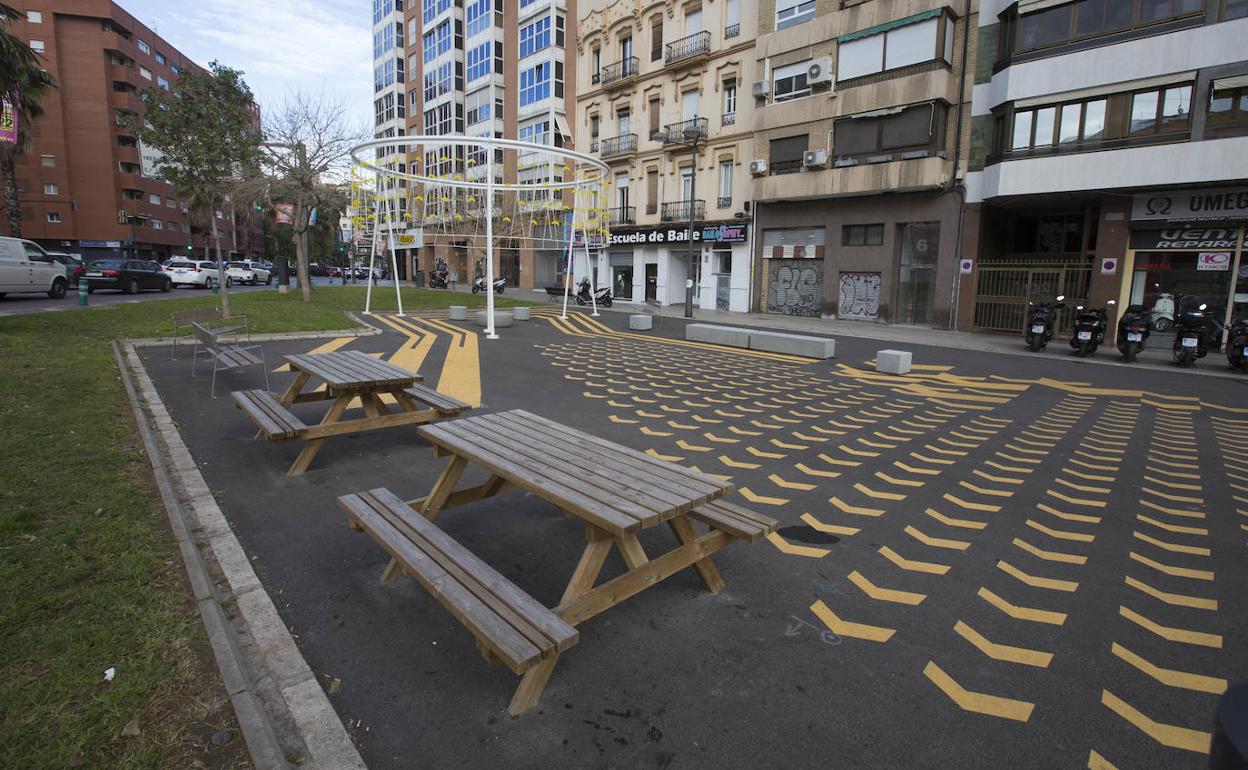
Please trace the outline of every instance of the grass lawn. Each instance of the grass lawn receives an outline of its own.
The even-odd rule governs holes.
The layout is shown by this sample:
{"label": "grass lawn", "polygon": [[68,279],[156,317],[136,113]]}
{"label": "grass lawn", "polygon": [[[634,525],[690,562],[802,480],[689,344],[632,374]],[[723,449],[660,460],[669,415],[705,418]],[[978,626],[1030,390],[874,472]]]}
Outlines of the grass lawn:
{"label": "grass lawn", "polygon": [[[143,302],[67,312],[0,318],[0,606],[0,765],[7,768],[98,767],[189,767],[195,758],[212,767],[249,765],[239,734],[224,749],[205,748],[212,731],[236,728],[185,580],[184,568],[173,541],[108,343],[117,338],[169,335],[171,310],[214,305],[216,297],[201,295],[194,298]],[[363,308],[364,287],[317,287],[309,305],[295,293],[258,292],[231,296],[232,311],[247,314],[255,332],[301,331],[351,328],[343,310]],[[451,304],[484,305],[484,297],[441,291],[404,289],[404,310],[438,309]],[[374,309],[393,309],[393,290],[376,289]],[[103,671],[115,666],[115,680],[105,684]],[[499,297],[499,305],[527,304]]]}

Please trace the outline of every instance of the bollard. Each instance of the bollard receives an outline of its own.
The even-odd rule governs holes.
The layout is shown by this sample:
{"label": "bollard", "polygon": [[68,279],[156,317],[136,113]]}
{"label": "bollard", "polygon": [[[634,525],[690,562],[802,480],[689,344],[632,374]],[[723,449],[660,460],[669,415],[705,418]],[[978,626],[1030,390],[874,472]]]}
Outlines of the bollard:
{"label": "bollard", "polygon": [[87,306],[89,299],[89,284],[87,280],[83,279],[79,279],[77,291],[78,291],[78,306]]}
{"label": "bollard", "polygon": [[219,281],[210,279],[211,285],[211,293],[214,295],[218,295],[220,292],[219,285]]}

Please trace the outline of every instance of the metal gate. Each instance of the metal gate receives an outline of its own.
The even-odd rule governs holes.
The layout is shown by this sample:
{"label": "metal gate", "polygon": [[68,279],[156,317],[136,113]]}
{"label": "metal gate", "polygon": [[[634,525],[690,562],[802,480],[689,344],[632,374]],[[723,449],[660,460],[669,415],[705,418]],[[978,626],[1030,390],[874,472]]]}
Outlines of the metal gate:
{"label": "metal gate", "polygon": [[1075,312],[1076,306],[1087,302],[1092,274],[1091,258],[1080,258],[1076,261],[1018,261],[1010,261],[981,263],[977,270],[976,291],[974,307],[974,325],[976,329],[1012,332],[1021,332],[1027,320],[1029,301],[1051,301],[1058,295],[1065,295],[1065,308],[1058,314],[1057,329],[1067,328]]}

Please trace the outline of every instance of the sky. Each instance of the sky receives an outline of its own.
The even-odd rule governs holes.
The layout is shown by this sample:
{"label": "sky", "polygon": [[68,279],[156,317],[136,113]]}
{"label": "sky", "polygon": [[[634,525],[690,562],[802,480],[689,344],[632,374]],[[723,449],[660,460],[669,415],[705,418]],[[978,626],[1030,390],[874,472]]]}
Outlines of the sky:
{"label": "sky", "polygon": [[352,127],[370,133],[372,121],[372,7],[366,0],[134,0],[117,0],[118,4],[202,67],[214,60],[242,71],[263,112],[279,109],[286,95],[296,89],[341,103],[349,112]]}

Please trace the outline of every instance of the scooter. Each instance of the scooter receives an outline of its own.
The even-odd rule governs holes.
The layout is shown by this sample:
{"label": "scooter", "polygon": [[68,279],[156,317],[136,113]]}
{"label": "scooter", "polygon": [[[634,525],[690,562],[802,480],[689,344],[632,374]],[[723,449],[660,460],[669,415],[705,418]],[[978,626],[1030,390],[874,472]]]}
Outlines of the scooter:
{"label": "scooter", "polygon": [[1024,336],[1029,348],[1034,352],[1040,352],[1054,336],[1057,310],[1063,307],[1064,295],[1058,295],[1053,302],[1029,302],[1030,309],[1028,322]]}
{"label": "scooter", "polygon": [[448,281],[448,273],[444,272],[435,272],[430,275],[429,284],[429,288],[434,289],[445,289],[449,288]]}
{"label": "scooter", "polygon": [[1207,340],[1208,327],[1207,304],[1201,303],[1198,307],[1181,310],[1175,324],[1176,334],[1172,347],[1174,361],[1181,367],[1186,368],[1192,366],[1196,359],[1205,357],[1208,351]]}
{"label": "scooter", "polygon": [[1125,361],[1129,363],[1134,362],[1140,351],[1144,349],[1146,341],[1150,334],[1151,312],[1142,305],[1129,305],[1119,320],[1117,327],[1116,344]]}
{"label": "scooter", "polygon": [[580,281],[575,298],[578,305],[588,305],[592,303],[605,307],[612,307],[612,297],[608,287],[601,287],[596,290],[592,298],[590,295],[590,284],[587,278]]}
{"label": "scooter", "polygon": [[1113,306],[1116,301],[1110,300],[1107,304],[1107,308],[1100,309],[1077,306],[1077,311],[1074,330],[1070,344],[1077,356],[1084,357],[1095,353],[1099,345],[1103,343],[1108,324],[1108,306]]}
{"label": "scooter", "polygon": [[1248,316],[1235,321],[1230,328],[1227,343],[1226,351],[1229,364],[1231,368],[1248,372]]}
{"label": "scooter", "polygon": [[[478,275],[474,280],[471,290],[473,294],[477,294],[485,290],[485,281],[484,276]],[[504,291],[506,278],[499,277],[495,279],[492,284],[493,289],[496,294],[502,294]]]}

